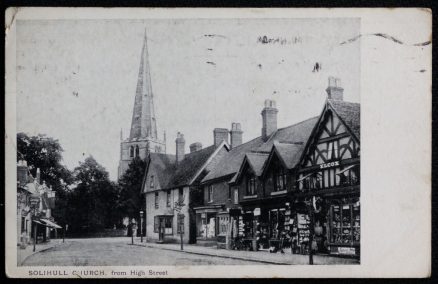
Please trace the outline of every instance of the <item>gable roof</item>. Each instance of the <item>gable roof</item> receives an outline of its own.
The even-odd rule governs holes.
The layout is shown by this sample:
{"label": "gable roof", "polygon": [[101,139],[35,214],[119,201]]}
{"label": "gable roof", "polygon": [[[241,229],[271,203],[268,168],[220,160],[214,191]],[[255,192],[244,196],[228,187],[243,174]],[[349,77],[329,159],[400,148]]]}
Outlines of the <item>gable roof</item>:
{"label": "gable roof", "polygon": [[338,100],[334,100],[328,99],[327,102],[346,125],[352,133],[357,139],[360,143],[360,104],[358,103],[347,102]]}
{"label": "gable roof", "polygon": [[176,156],[169,154],[150,153],[149,160],[143,180],[142,192],[144,192],[145,181],[150,167],[154,167],[161,189],[167,189],[174,188],[190,184],[199,173],[212,155],[221,147],[226,147],[223,142],[220,146],[216,147],[213,145],[191,153],[185,154],[184,159],[178,163],[176,161]]}
{"label": "gable roof", "polygon": [[175,163],[176,159],[175,155],[168,154],[154,153],[150,153],[148,166],[146,168],[146,173],[150,166],[154,167],[157,177],[159,183],[162,188],[167,188],[171,180],[176,167]]}
{"label": "gable roof", "polygon": [[260,136],[250,141],[231,149],[218,163],[202,180],[203,183],[217,179],[224,178],[237,173],[238,172],[247,153],[252,153],[257,152],[269,154],[275,141],[280,142],[298,143],[299,142],[305,143],[309,137],[319,117],[313,117],[290,126],[279,129],[272,134],[266,141],[263,141],[262,137]]}
{"label": "gable roof", "polygon": [[247,165],[250,167],[256,176],[260,176],[262,173],[263,166],[265,162],[269,155],[268,153],[254,153],[250,152],[252,153],[247,153],[244,158],[238,171],[229,182],[229,183],[233,183],[240,179],[244,172],[247,167],[245,166]]}
{"label": "gable roof", "polygon": [[304,143],[297,144],[285,143],[275,143],[272,152],[276,151],[275,152],[283,163],[284,165],[287,169],[291,169],[295,167],[299,162],[301,153],[304,149]]}

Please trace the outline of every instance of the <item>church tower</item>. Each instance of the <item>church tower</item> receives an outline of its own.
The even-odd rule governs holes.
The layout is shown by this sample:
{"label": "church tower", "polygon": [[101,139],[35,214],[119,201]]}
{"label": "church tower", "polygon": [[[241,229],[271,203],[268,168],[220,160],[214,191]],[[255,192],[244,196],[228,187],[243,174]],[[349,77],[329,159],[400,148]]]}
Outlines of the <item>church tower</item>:
{"label": "church tower", "polygon": [[142,49],[137,85],[134,105],[130,132],[129,137],[124,140],[122,132],[121,134],[120,159],[118,171],[118,179],[124,174],[128,167],[130,162],[136,157],[143,159],[151,152],[162,153],[166,153],[166,147],[165,134],[162,141],[158,138],[156,120],[154,106],[150,72],[148,57],[147,36],[145,31],[144,41]]}

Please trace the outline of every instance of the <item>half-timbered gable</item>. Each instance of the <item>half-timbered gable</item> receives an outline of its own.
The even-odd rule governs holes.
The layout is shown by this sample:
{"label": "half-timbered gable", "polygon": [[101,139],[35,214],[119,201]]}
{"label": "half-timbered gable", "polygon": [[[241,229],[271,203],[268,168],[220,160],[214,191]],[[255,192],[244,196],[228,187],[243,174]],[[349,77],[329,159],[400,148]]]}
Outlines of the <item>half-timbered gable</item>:
{"label": "half-timbered gable", "polygon": [[359,129],[360,119],[359,104],[340,101],[327,100],[326,104],[318,122],[313,131],[304,151],[301,163],[301,172],[297,181],[297,185],[300,190],[321,189],[326,189],[339,186],[354,185],[359,183],[359,169],[358,165],[360,156],[360,133]]}

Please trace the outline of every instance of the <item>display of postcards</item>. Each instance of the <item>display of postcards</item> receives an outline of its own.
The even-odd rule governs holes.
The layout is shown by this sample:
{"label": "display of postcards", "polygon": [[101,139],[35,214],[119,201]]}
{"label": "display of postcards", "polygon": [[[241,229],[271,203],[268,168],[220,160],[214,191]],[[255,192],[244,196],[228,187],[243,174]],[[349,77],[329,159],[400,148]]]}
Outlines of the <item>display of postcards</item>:
{"label": "display of postcards", "polygon": [[348,222],[343,222],[343,227],[350,227],[350,223]]}

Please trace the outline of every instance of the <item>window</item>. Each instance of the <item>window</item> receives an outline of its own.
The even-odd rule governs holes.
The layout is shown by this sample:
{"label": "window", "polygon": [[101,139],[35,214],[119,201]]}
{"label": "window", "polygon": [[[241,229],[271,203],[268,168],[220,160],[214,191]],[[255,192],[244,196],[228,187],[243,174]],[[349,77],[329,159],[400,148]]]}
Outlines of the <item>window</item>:
{"label": "window", "polygon": [[172,224],[173,220],[173,216],[154,216],[154,233],[164,232],[165,235],[173,235],[173,228]]}
{"label": "window", "polygon": [[171,192],[169,189],[167,192],[166,202],[166,206],[168,207],[171,207]]}
{"label": "window", "polygon": [[287,175],[284,169],[283,168],[279,168],[276,172],[275,174],[274,187],[274,191],[279,191],[286,190],[287,176]]}
{"label": "window", "polygon": [[238,188],[235,188],[234,191],[234,204],[238,204],[239,200],[239,197]]}
{"label": "window", "polygon": [[153,191],[154,187],[154,175],[151,175],[150,178],[150,189],[152,189]]}
{"label": "window", "polygon": [[246,195],[249,196],[255,195],[255,187],[256,181],[255,176],[252,175],[247,178],[246,189]]}
{"label": "window", "polygon": [[179,194],[178,198],[179,202],[183,203],[184,201],[184,190],[183,188],[179,188],[179,190],[178,194]]}
{"label": "window", "polygon": [[134,148],[132,145],[130,148],[130,156],[131,158],[134,157]]}
{"label": "window", "polygon": [[159,207],[159,192],[155,192],[155,201],[154,199],[155,205],[155,209],[158,209]]}
{"label": "window", "polygon": [[208,196],[208,202],[213,202],[213,187],[214,186],[210,185],[208,187],[207,198]]}
{"label": "window", "polygon": [[135,150],[135,156],[138,157],[139,157],[139,147],[140,146],[136,145]]}
{"label": "window", "polygon": [[360,241],[360,206],[358,202],[354,204],[332,205],[331,208],[331,219],[330,241],[333,243],[351,244]]}

